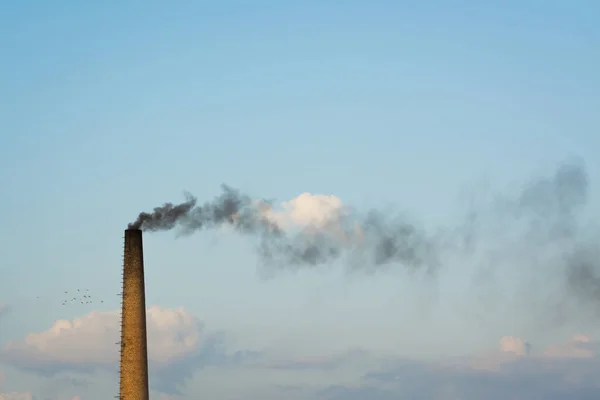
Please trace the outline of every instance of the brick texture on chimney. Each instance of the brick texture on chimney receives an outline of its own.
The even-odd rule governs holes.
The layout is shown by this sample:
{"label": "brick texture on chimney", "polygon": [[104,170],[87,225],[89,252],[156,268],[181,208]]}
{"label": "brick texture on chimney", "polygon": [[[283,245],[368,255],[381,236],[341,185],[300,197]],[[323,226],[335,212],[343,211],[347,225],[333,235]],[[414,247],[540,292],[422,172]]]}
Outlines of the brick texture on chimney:
{"label": "brick texture on chimney", "polygon": [[125,230],[124,247],[123,279],[121,325],[120,376],[120,400],[149,400],[148,364],[147,349],[146,314],[143,251],[142,231],[135,229]]}

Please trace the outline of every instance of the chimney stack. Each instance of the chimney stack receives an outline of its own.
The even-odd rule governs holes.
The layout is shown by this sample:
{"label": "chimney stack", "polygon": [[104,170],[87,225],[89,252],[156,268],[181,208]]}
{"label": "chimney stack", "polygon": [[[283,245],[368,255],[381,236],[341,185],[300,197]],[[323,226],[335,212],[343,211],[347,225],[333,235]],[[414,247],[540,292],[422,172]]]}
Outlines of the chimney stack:
{"label": "chimney stack", "polygon": [[125,229],[124,246],[123,281],[122,300],[121,327],[120,374],[120,400],[149,400],[146,317],[144,270],[142,231],[137,229]]}

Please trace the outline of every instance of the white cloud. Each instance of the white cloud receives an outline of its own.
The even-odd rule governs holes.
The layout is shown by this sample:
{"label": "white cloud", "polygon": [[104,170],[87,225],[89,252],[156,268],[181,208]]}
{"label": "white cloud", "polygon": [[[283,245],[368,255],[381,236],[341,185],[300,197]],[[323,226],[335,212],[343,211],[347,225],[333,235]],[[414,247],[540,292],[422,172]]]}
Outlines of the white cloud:
{"label": "white cloud", "polygon": [[[83,317],[72,320],[57,320],[49,330],[27,335],[23,340],[8,343],[3,353],[4,359],[15,367],[44,375],[51,376],[63,371],[90,372],[97,369],[115,370],[118,364],[119,352],[119,311],[105,312],[93,311]],[[201,322],[182,308],[174,309],[166,309],[153,305],[147,311],[148,356],[151,373],[155,373],[153,381],[158,390],[168,393],[177,391],[176,387],[192,375],[194,370],[206,365],[219,365],[232,362],[241,362],[255,355],[251,352],[240,351],[228,352],[225,347],[223,332],[207,332]]]}
{"label": "white cloud", "polygon": [[[588,336],[577,335],[562,343],[554,344],[535,352],[524,339],[512,336],[501,337],[496,350],[465,357],[433,361],[412,360],[395,355],[376,354],[358,349],[312,357],[301,356],[281,359],[275,354],[246,360],[243,369],[229,368],[220,361],[237,362],[244,359],[244,353],[231,354],[227,357],[221,342],[210,344],[203,353],[197,351],[207,339],[204,330],[196,319],[180,309],[166,310],[157,307],[148,312],[149,327],[154,333],[150,343],[158,348],[152,352],[151,360],[162,368],[154,372],[159,374],[156,396],[166,400],[177,400],[183,397],[218,396],[222,397],[239,396],[242,392],[246,397],[272,399],[284,397],[302,400],[342,400],[417,398],[435,400],[524,399],[541,398],[553,400],[566,398],[591,399],[600,397],[600,383],[596,378],[600,363],[598,343]],[[42,348],[47,354],[55,345],[56,337],[65,334],[75,343],[76,335],[69,332],[79,329],[87,335],[97,331],[104,323],[93,324],[86,319],[101,321],[96,317],[88,315],[79,322],[58,323],[52,328],[35,336],[36,340],[23,342],[35,347],[38,356]],[[184,393],[177,390],[184,381],[181,376],[189,376],[189,362],[212,366],[194,377],[200,381],[188,386]],[[103,362],[96,352],[88,352],[88,361],[64,357],[55,361],[60,368],[67,360],[74,366]],[[151,383],[157,384],[156,377],[151,377]],[[188,351],[195,356],[188,359]],[[27,400],[21,396],[14,400]],[[237,382],[230,387],[230,381]],[[57,357],[60,353],[50,353]]]}
{"label": "white cloud", "polygon": [[324,227],[333,221],[337,221],[345,212],[342,202],[338,197],[331,195],[314,195],[306,192],[287,202],[283,202],[282,206],[284,211],[279,213],[274,213],[275,218],[279,220],[284,220],[284,224],[290,221],[298,225],[307,226]]}
{"label": "white cloud", "polygon": [[531,347],[529,343],[520,338],[512,336],[503,336],[500,341],[500,347],[501,351],[515,354],[521,356],[529,354],[530,349]]}
{"label": "white cloud", "polygon": [[590,359],[595,358],[598,354],[598,343],[594,341],[587,335],[578,334],[573,336],[570,340],[564,343],[551,345],[544,351],[543,355],[550,358],[573,359]]}
{"label": "white cloud", "polygon": [[319,234],[325,234],[337,242],[344,244],[360,244],[364,235],[363,229],[358,221],[350,218],[350,208],[344,205],[340,198],[333,195],[312,194],[305,192],[293,199],[281,203],[277,208],[260,201],[255,203],[266,220],[283,231],[292,232],[300,230],[304,235]]}
{"label": "white cloud", "polygon": [[[118,361],[119,353],[115,342],[119,340],[119,312],[115,311],[105,312],[93,311],[83,317],[72,320],[57,320],[49,330],[27,335],[23,341],[8,343],[5,350],[6,353],[23,364],[39,365],[51,362],[65,365],[90,364],[99,366],[112,365]],[[147,309],[147,316],[149,351],[149,359],[153,362],[163,365],[197,348],[201,340],[202,324],[182,309],[170,310],[154,306]]]}
{"label": "white cloud", "polygon": [[265,218],[280,228],[285,230],[297,227],[311,227],[317,229],[322,229],[332,224],[337,222],[345,215],[347,211],[342,202],[338,197],[331,195],[319,195],[308,193],[302,193],[301,195],[287,202],[282,202],[280,207],[276,209],[262,202],[257,203]]}

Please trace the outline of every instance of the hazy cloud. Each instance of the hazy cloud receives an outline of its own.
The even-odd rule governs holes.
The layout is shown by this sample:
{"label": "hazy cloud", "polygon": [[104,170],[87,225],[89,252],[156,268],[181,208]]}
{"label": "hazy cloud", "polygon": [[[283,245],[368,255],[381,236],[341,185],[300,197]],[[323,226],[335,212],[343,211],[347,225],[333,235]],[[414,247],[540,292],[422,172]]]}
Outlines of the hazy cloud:
{"label": "hazy cloud", "polygon": [[[6,362],[18,368],[45,376],[52,377],[61,372],[91,372],[102,369],[116,372],[119,358],[119,349],[116,344],[119,340],[119,312],[93,312],[72,321],[58,319],[49,330],[27,335],[23,340],[8,343],[2,354]],[[227,349],[224,332],[208,332],[202,323],[183,309],[164,309],[154,305],[147,310],[149,361],[150,370],[153,375],[152,384],[156,390],[170,394],[178,394],[178,387],[198,369],[207,365],[225,365],[233,363],[238,364],[258,357],[258,353],[243,350],[231,351]]]}
{"label": "hazy cloud", "polygon": [[[154,326],[159,321],[166,327],[153,335],[153,342],[158,349],[152,353],[151,359],[155,365],[155,389],[165,400],[174,400],[188,396],[203,396],[211,392],[190,392],[179,386],[200,366],[222,366],[244,363],[246,376],[252,376],[252,383],[245,380],[238,382],[232,394],[247,393],[246,398],[256,398],[260,394],[267,399],[273,399],[286,395],[290,398],[301,400],[389,400],[402,398],[440,400],[561,399],[566,398],[591,399],[600,396],[600,383],[597,379],[597,372],[600,368],[600,343],[586,335],[575,335],[568,340],[538,349],[522,338],[511,336],[501,337],[496,350],[474,354],[470,356],[426,361],[388,354],[377,354],[366,350],[356,349],[314,357],[297,357],[279,359],[273,354],[267,356],[226,350],[221,335],[207,336],[202,328],[190,329],[193,319],[182,310],[157,310],[152,317]],[[80,365],[102,364],[103,360],[96,352],[90,352],[86,363],[83,356],[75,359],[70,355],[66,355],[57,363],[64,369],[67,362],[74,371]],[[41,353],[57,355],[51,349],[61,348],[49,339],[34,341],[29,337],[22,343],[37,343],[37,357]],[[52,329],[38,334],[53,337],[68,333],[72,328]],[[178,332],[183,335],[177,346],[169,332]],[[11,394],[10,399],[27,400],[26,393]],[[29,364],[30,370],[34,370],[33,357],[24,358]],[[72,325],[83,329],[84,322],[72,321]],[[13,365],[17,354],[23,357],[25,353],[13,354]],[[70,337],[77,347],[75,335]]]}
{"label": "hazy cloud", "polygon": [[367,361],[374,356],[365,350],[357,349],[353,349],[345,352],[326,355],[318,357],[300,357],[289,360],[274,360],[260,364],[263,367],[270,369],[295,371],[306,370],[332,370],[348,364]]}
{"label": "hazy cloud", "polygon": [[[496,351],[465,357],[435,361],[412,360],[400,357],[386,357],[371,355],[371,365],[378,362],[379,366],[364,373],[363,378],[354,385],[333,385],[313,391],[306,399],[349,400],[377,399],[388,400],[403,398],[440,400],[521,399],[562,399],[566,398],[591,399],[600,397],[600,383],[597,379],[597,372],[600,368],[599,343],[584,335],[576,335],[566,342],[552,345],[536,353],[522,338],[507,336],[502,338]],[[366,365],[369,357],[368,353],[353,350],[346,353],[315,360],[291,360],[271,367],[288,370],[295,367],[327,370],[335,367],[340,367],[357,360]]]}
{"label": "hazy cloud", "polygon": [[0,371],[0,400],[32,400],[32,396],[31,392],[3,392],[4,388],[5,376],[3,371]]}
{"label": "hazy cloud", "polygon": [[11,392],[7,393],[0,393],[0,400],[32,400],[33,398],[31,392]]}
{"label": "hazy cloud", "polygon": [[520,338],[512,336],[506,336],[501,338],[500,343],[500,349],[505,352],[513,353],[519,355],[525,355],[529,354],[531,347],[529,343]]}

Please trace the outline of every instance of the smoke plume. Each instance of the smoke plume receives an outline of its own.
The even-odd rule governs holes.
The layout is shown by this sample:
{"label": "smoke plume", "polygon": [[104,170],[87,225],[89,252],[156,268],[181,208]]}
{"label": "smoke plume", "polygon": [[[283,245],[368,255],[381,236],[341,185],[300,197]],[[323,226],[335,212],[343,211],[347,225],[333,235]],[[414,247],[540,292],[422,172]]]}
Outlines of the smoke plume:
{"label": "smoke plume", "polygon": [[196,198],[186,192],[186,201],[180,204],[166,203],[150,212],[142,212],[135,221],[129,224],[129,229],[140,229],[144,231],[166,231],[178,228],[179,234],[188,235],[204,229],[214,229],[223,226],[233,227],[240,234],[255,236],[259,238],[258,253],[264,265],[286,267],[313,266],[334,261],[346,254],[365,254],[370,253],[365,265],[378,266],[396,262],[415,268],[426,266],[432,269],[436,266],[435,249],[427,235],[408,222],[400,220],[386,220],[383,214],[371,210],[362,221],[345,210],[334,210],[317,224],[313,223],[298,229],[286,229],[281,221],[277,220],[271,202],[264,200],[255,200],[226,185],[222,185],[222,193],[212,201],[199,205]]}
{"label": "smoke plume", "polygon": [[574,249],[568,256],[566,261],[568,266],[566,273],[567,275],[568,288],[581,305],[591,305],[593,316],[600,319],[600,253],[597,246],[591,247]]}
{"label": "smoke plume", "polygon": [[[200,205],[194,196],[187,194],[182,204],[167,203],[149,212],[142,212],[128,228],[149,231],[163,231],[175,229],[181,234],[188,235],[198,231],[228,226],[238,233],[257,239],[257,253],[262,264],[279,269],[296,269],[343,261],[351,270],[372,273],[395,266],[412,273],[423,272],[430,276],[444,266],[446,270],[471,268],[474,276],[484,276],[486,282],[474,280],[480,293],[488,292],[490,282],[496,284],[504,279],[511,288],[516,290],[518,281],[523,283],[523,295],[529,304],[535,301],[548,302],[550,297],[556,301],[575,302],[593,311],[600,318],[600,273],[598,241],[582,217],[589,200],[589,179],[583,164],[577,161],[563,163],[550,175],[529,180],[517,191],[474,196],[464,218],[454,226],[444,226],[429,232],[415,220],[379,210],[368,210],[364,212],[343,206],[338,198],[305,194],[286,204],[281,212],[270,201],[256,199],[226,185],[222,185],[222,193],[211,201]],[[312,209],[317,205],[308,202],[316,200],[324,211],[317,217],[298,211],[299,202]],[[536,287],[542,287],[544,296],[534,300]]]}
{"label": "smoke plume", "polygon": [[600,317],[600,251],[598,237],[599,229],[585,214],[589,201],[590,184],[588,175],[582,162],[575,160],[560,164],[552,175],[537,177],[526,182],[519,191],[509,193],[494,193],[473,202],[460,232],[462,238],[468,238],[469,252],[462,257],[463,265],[472,265],[477,278],[472,289],[480,294],[479,300],[487,298],[487,312],[493,312],[503,303],[514,310],[518,308],[521,314],[529,313],[530,322],[539,326],[546,325],[561,325],[570,320],[586,323]]}
{"label": "smoke plume", "polygon": [[195,197],[186,193],[186,201],[179,204],[166,203],[150,212],[142,212],[135,221],[129,224],[129,229],[140,229],[144,231],[166,231],[178,228],[179,234],[186,235],[205,229],[214,229],[223,226],[231,227],[240,234],[259,237],[258,253],[263,263],[269,266],[291,267],[310,266],[329,263],[349,254],[368,256],[365,266],[378,266],[394,263],[400,263],[415,269],[424,266],[433,269],[437,264],[435,247],[425,233],[406,221],[386,219],[384,215],[375,211],[369,212],[362,220],[345,209],[336,209],[317,222],[309,223],[302,227],[285,226],[284,222],[278,219],[271,202],[264,200],[255,200],[226,185],[222,185],[222,193],[212,201],[200,205]]}

